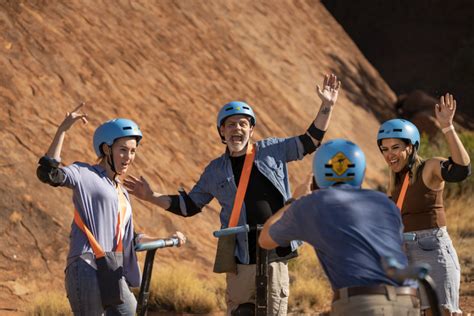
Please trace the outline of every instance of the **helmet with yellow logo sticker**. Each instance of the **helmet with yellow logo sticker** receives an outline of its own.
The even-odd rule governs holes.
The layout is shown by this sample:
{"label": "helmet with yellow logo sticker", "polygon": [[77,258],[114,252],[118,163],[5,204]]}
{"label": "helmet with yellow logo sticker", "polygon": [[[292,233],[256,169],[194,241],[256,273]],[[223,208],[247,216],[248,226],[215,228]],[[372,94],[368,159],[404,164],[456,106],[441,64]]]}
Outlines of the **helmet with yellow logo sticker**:
{"label": "helmet with yellow logo sticker", "polygon": [[133,121],[128,119],[120,118],[116,118],[108,121],[99,126],[96,130],[93,137],[93,143],[94,149],[98,157],[102,157],[103,155],[101,148],[101,145],[105,143],[109,146],[112,146],[115,140],[124,137],[135,137],[137,140],[137,146],[142,138],[142,133],[138,125]]}
{"label": "helmet with yellow logo sticker", "polygon": [[313,172],[316,182],[320,188],[326,188],[337,183],[343,183],[358,187],[360,187],[364,178],[366,165],[365,155],[357,145],[350,141],[343,139],[334,139],[326,142],[316,151],[313,161]]}

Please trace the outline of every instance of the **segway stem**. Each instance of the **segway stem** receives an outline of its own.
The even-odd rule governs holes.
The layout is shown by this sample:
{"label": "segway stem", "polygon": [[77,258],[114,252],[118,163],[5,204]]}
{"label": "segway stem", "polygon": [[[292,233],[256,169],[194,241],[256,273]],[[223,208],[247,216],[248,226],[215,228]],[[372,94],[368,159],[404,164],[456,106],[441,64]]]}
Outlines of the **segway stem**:
{"label": "segway stem", "polygon": [[259,246],[258,241],[260,233],[263,228],[263,225],[258,225],[255,227],[249,227],[249,225],[243,225],[234,227],[222,229],[213,233],[214,237],[220,237],[234,234],[243,233],[247,233],[250,231],[257,231],[256,246],[256,275],[255,279],[256,291],[255,315],[260,316],[267,316],[267,296],[268,274],[268,251],[264,249]]}
{"label": "segway stem", "polygon": [[149,296],[150,292],[149,291],[151,280],[155,254],[158,249],[169,247],[177,246],[179,243],[179,239],[174,237],[173,238],[161,239],[146,243],[140,243],[135,246],[135,251],[147,251],[144,266],[144,268],[137,305],[137,315],[141,316],[145,316],[147,312]]}

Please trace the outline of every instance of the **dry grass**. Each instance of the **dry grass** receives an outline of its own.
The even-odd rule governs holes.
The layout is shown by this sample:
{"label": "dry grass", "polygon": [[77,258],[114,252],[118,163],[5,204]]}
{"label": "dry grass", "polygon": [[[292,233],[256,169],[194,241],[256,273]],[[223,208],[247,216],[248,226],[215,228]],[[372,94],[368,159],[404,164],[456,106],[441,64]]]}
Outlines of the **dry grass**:
{"label": "dry grass", "polygon": [[31,305],[31,309],[26,313],[29,315],[41,316],[58,315],[72,315],[68,300],[64,292],[43,292],[35,297],[35,298]]}
{"label": "dry grass", "polygon": [[321,267],[312,247],[306,244],[299,249],[299,257],[289,262],[290,278],[289,310],[295,313],[305,313],[329,309],[332,292],[328,281]]}
{"label": "dry grass", "polygon": [[473,210],[474,200],[474,196],[466,196],[461,198],[453,199],[447,201],[447,215],[448,229],[458,255],[461,266],[462,282],[474,282],[474,255],[473,251],[474,245],[474,214]]}
{"label": "dry grass", "polygon": [[184,266],[164,267],[154,273],[151,284],[151,291],[149,303],[150,309],[165,310],[170,311],[192,313],[208,313],[224,309],[225,280],[221,277],[213,276],[212,280],[199,278],[189,265]]}

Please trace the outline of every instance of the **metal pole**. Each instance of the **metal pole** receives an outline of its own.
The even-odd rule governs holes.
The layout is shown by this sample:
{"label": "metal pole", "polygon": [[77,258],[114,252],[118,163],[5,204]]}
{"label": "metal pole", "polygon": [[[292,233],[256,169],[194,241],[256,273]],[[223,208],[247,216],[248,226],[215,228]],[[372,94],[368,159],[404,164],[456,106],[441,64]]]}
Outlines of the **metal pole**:
{"label": "metal pole", "polygon": [[150,294],[149,289],[151,281],[153,265],[154,261],[154,257],[157,249],[147,250],[146,257],[144,267],[143,277],[140,288],[140,291],[137,304],[137,312],[138,316],[146,316],[147,314],[148,303],[149,295]]}
{"label": "metal pole", "polygon": [[268,251],[265,249],[263,249],[259,246],[258,241],[260,233],[263,227],[262,225],[257,225],[257,241],[256,247],[257,251],[256,262],[256,299],[255,314],[258,316],[267,316],[267,295],[268,273]]}

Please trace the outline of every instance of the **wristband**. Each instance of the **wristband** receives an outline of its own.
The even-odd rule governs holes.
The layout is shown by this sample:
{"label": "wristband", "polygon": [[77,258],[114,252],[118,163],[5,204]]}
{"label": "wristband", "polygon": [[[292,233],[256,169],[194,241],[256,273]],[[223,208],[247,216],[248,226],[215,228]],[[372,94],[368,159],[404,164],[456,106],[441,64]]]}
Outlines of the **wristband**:
{"label": "wristband", "polygon": [[450,130],[454,131],[454,126],[452,125],[449,126],[442,129],[441,130],[443,134],[445,134],[450,131],[452,131]]}
{"label": "wristband", "polygon": [[312,137],[320,142],[321,142],[324,136],[325,132],[325,131],[319,129],[313,124],[315,123],[311,123],[311,124],[307,130],[307,131],[311,137]]}

